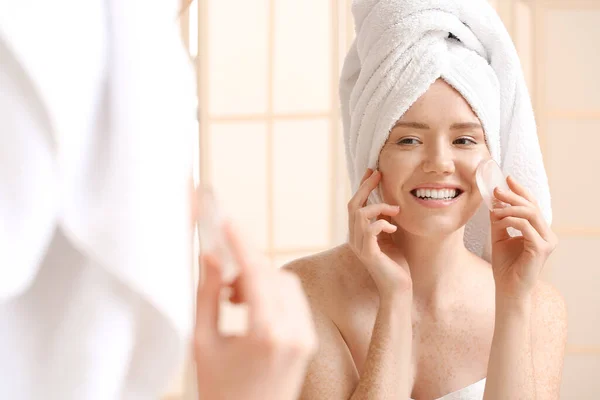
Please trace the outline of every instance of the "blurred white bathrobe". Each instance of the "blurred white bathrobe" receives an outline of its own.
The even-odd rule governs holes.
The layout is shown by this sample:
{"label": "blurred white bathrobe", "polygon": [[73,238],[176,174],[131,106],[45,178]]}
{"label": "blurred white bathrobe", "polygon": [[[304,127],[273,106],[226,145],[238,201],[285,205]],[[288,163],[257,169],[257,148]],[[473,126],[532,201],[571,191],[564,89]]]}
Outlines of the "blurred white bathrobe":
{"label": "blurred white bathrobe", "polygon": [[147,2],[128,0],[0,0],[0,399],[155,399],[163,392],[187,351],[192,325],[192,304],[189,191],[195,104],[193,75],[176,26],[177,0]]}

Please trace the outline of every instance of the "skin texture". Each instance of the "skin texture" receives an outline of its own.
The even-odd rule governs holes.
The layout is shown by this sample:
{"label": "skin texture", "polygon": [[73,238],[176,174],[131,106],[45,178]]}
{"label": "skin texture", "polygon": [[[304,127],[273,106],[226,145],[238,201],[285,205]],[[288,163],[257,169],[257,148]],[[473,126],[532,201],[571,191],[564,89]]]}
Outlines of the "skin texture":
{"label": "skin texture", "polygon": [[[495,195],[512,206],[507,210],[491,213],[493,246],[493,266],[468,251],[463,244],[464,225],[478,209],[482,200],[475,182],[475,167],[489,156],[480,122],[462,96],[442,80],[438,80],[398,121],[381,152],[377,172],[366,171],[362,184],[348,204],[350,238],[348,243],[325,252],[292,262],[286,268],[299,276],[310,303],[319,339],[319,351],[312,361],[303,388],[302,399],[436,399],[487,377],[485,399],[558,399],[566,335],[566,313],[563,299],[555,289],[537,278],[547,258],[556,245],[556,237],[542,219],[533,199],[516,181],[508,179],[511,193]],[[452,206],[434,209],[421,206],[410,193],[416,186],[439,183],[460,187],[463,193]],[[366,198],[379,185],[385,205],[366,206]],[[505,229],[509,226],[523,230],[524,238],[509,241]]]}

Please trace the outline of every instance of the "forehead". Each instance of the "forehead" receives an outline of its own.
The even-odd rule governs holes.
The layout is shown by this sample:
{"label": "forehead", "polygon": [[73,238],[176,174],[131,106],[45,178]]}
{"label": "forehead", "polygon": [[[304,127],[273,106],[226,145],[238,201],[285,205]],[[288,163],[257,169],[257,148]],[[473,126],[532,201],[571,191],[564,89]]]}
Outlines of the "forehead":
{"label": "forehead", "polygon": [[398,121],[422,122],[426,124],[440,127],[447,126],[455,123],[472,122],[479,123],[479,120],[467,101],[464,99],[460,93],[442,79],[438,79],[427,90],[404,114]]}

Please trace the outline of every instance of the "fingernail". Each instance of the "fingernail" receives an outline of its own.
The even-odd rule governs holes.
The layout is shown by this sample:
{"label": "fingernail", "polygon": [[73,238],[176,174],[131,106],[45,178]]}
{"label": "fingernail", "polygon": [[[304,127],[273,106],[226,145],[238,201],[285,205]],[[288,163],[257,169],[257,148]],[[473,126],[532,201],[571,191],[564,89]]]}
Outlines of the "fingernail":
{"label": "fingernail", "polygon": [[510,205],[507,203],[502,202],[502,201],[497,200],[494,202],[493,209],[494,210],[499,211],[503,209],[508,208]]}

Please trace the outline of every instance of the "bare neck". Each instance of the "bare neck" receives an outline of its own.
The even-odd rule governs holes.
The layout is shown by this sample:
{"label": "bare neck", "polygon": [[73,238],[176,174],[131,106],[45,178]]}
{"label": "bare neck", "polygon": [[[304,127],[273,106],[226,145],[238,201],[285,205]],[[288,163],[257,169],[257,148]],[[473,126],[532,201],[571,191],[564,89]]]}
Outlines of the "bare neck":
{"label": "bare neck", "polygon": [[401,243],[401,247],[409,265],[413,286],[413,296],[416,301],[429,307],[438,308],[443,308],[446,302],[451,301],[459,287],[461,282],[472,270],[476,256],[466,249],[463,239],[464,227],[448,235],[432,236],[419,236],[410,234],[404,231],[399,230],[393,236],[395,243]]}

